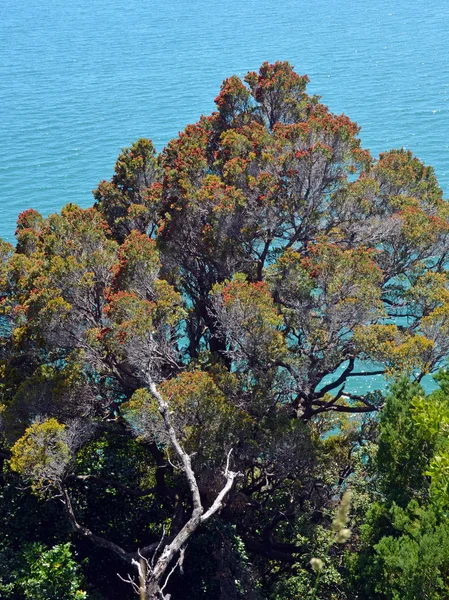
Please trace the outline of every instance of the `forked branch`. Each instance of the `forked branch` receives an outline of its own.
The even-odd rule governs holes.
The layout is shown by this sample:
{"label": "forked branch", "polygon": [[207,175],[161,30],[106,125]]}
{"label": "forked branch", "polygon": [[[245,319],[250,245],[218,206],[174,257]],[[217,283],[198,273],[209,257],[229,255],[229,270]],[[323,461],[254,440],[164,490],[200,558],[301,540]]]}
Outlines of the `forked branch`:
{"label": "forked branch", "polygon": [[[171,576],[177,568],[182,566],[186,545],[189,539],[202,523],[206,522],[224,506],[228,494],[232,488],[239,473],[230,469],[232,450],[228,452],[225,468],[223,474],[225,482],[211,506],[206,511],[203,506],[195,473],[193,469],[190,455],[183,449],[172,424],[168,405],[162,396],[153,380],[148,377],[148,388],[157,402],[170,443],[177,455],[187,480],[192,500],[192,512],[190,517],[177,534],[166,538],[164,532],[160,541],[140,549],[136,552],[128,552],[116,544],[102,537],[95,534],[89,529],[78,522],[66,486],[61,488],[65,508],[73,528],[79,534],[89,539],[96,545],[110,550],[119,555],[122,559],[136,567],[139,575],[139,586],[129,577],[125,581],[129,582],[137,593],[146,600],[169,600],[169,596],[164,591]],[[168,570],[171,564],[172,568]]]}

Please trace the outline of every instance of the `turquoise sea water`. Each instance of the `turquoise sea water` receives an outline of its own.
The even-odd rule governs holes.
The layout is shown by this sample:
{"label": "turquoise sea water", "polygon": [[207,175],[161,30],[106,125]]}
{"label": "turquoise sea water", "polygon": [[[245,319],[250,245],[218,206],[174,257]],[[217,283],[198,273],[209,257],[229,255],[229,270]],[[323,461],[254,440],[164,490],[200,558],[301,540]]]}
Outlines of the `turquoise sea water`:
{"label": "turquoise sea water", "polygon": [[375,153],[394,147],[410,147],[422,160],[434,165],[441,184],[449,194],[449,5],[448,0],[282,0],[126,0],[0,0],[0,42],[0,237],[12,240],[17,214],[30,206],[48,214],[70,201],[86,206],[92,203],[91,191],[101,178],[109,178],[119,150],[141,136],[152,138],[159,150],[188,123],[196,121],[201,113],[211,111],[222,79],[234,73],[242,75],[251,69],[257,69],[263,61],[289,60],[299,73],[307,73],[311,77],[310,91],[320,94],[334,112],[344,112],[362,126],[361,141]]}
{"label": "turquoise sea water", "polygon": [[289,60],[299,73],[307,73],[311,79],[309,91],[320,94],[334,112],[344,112],[362,126],[361,140],[374,154],[392,147],[408,147],[427,163],[434,165],[439,181],[449,196],[449,3],[445,0],[282,0],[169,0],[1,0],[0,25],[0,236],[12,242],[16,217],[22,210],[32,207],[46,214],[60,209],[67,201],[87,206],[92,203],[91,191],[101,179],[110,177],[118,151],[142,136],[152,138],[159,150],[188,123],[196,121],[201,113],[210,112],[222,78],[258,68],[263,61]]}

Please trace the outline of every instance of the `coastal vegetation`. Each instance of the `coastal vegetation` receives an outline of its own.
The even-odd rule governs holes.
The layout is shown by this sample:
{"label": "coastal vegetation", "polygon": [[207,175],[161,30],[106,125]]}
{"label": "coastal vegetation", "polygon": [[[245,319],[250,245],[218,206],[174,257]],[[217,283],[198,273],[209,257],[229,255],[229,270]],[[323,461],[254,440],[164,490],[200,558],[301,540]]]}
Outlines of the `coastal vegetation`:
{"label": "coastal vegetation", "polygon": [[[68,204],[59,213],[44,217],[31,208],[18,216],[16,247],[1,242],[1,287],[0,406],[2,476],[0,483],[0,597],[5,598],[118,600],[139,595],[141,599],[324,600],[449,598],[449,376],[443,368],[449,352],[449,288],[446,267],[449,248],[449,209],[432,169],[404,149],[387,151],[375,159],[360,143],[358,126],[344,115],[335,115],[306,89],[309,78],[297,75],[288,63],[280,62],[223,82],[213,113],[188,126],[158,154],[150,141],[142,138],[119,154],[112,179],[98,184],[91,209]],[[388,384],[384,390],[367,391],[366,381],[381,374]],[[427,394],[420,382],[434,372],[437,389]]]}

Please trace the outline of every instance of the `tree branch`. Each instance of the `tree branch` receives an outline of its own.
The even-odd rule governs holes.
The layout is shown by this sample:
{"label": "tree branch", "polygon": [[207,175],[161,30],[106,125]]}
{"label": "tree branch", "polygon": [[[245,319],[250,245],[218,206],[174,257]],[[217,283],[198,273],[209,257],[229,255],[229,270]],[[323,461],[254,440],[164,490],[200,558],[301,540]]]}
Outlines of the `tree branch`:
{"label": "tree branch", "polygon": [[350,357],[348,366],[344,370],[338,378],[334,381],[322,387],[317,394],[319,394],[319,397],[323,397],[327,393],[333,389],[340,386],[344,383],[346,379],[352,371],[354,367],[355,359]]}
{"label": "tree branch", "polygon": [[73,529],[81,535],[89,539],[97,546],[105,548],[112,551],[125,561],[131,563],[133,558],[135,558],[135,553],[129,553],[115,543],[95,534],[89,529],[79,524],[76,518],[70,498],[66,487],[62,487],[63,501],[65,508]]}
{"label": "tree branch", "polygon": [[169,544],[165,546],[161,554],[149,571],[148,575],[150,589],[154,590],[163,596],[160,583],[168,567],[177,554],[181,553],[187,541],[200,525],[212,517],[223,505],[226,496],[232,487],[235,479],[239,474],[229,470],[231,451],[228,453],[226,467],[224,473],[226,480],[225,484],[217,496],[211,507],[205,512],[201,500],[198,483],[191,462],[191,458],[182,447],[170,419],[169,407],[149,374],[146,377],[148,386],[158,405],[169,439],[181,462],[183,470],[187,479],[191,494],[193,510],[190,518]]}
{"label": "tree branch", "polygon": [[308,418],[312,417],[319,413],[331,411],[347,413],[353,414],[373,412],[378,412],[380,409],[380,407],[368,404],[364,406],[354,406],[334,405],[324,402],[316,401],[312,404],[319,407],[316,409],[311,408],[307,415]]}
{"label": "tree branch", "polygon": [[384,375],[385,373],[385,369],[381,369],[379,370],[367,372],[353,372],[348,375],[348,377],[360,377],[369,376]]}
{"label": "tree branch", "polygon": [[156,385],[152,379],[148,376],[148,386],[153,396],[156,400],[158,404],[159,410],[163,419],[165,428],[169,436],[170,442],[181,461],[186,478],[191,492],[193,505],[193,514],[202,513],[202,507],[199,489],[192,467],[190,457],[181,446],[179,442],[175,431],[171,423],[169,416],[169,408],[167,403],[158,390]]}
{"label": "tree branch", "polygon": [[211,507],[201,516],[201,523],[206,521],[214,514],[222,508],[226,496],[231,489],[233,485],[235,479],[239,474],[235,472],[229,470],[229,466],[232,449],[228,453],[227,459],[227,463],[226,468],[224,474],[226,478],[226,482],[224,486],[217,496]]}

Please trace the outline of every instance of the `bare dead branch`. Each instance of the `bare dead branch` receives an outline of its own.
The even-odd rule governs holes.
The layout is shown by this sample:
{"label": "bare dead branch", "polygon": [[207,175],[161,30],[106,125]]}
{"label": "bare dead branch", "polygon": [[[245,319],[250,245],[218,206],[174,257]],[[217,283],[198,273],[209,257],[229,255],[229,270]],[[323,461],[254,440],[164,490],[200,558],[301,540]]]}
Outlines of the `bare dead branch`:
{"label": "bare dead branch", "polygon": [[[139,586],[133,580],[129,574],[127,578],[122,577],[118,572],[117,575],[121,581],[122,580],[125,583],[132,585],[133,588],[136,593],[139,593]],[[143,597],[143,600],[145,600],[145,597]]]}
{"label": "bare dead branch", "polygon": [[[147,577],[151,591],[151,588],[164,597],[163,590],[173,572],[180,564],[187,541],[200,525],[212,517],[223,506],[226,496],[231,489],[236,478],[239,474],[230,470],[230,462],[232,450],[228,452],[224,476],[226,480],[223,487],[208,510],[205,513],[201,500],[198,483],[192,467],[191,458],[181,445],[171,422],[169,407],[157,388],[155,383],[147,372],[146,378],[151,393],[157,402],[170,442],[180,461],[190,489],[193,507],[191,516],[185,524],[169,543],[165,546],[161,554],[155,560],[155,554]],[[179,558],[167,577],[162,587],[160,583],[169,566],[179,553]]]}
{"label": "bare dead branch", "polygon": [[115,543],[95,534],[89,529],[79,524],[76,518],[71,501],[71,500],[66,487],[62,487],[61,489],[63,497],[63,504],[72,526],[74,530],[81,535],[89,539],[97,546],[110,550],[122,558],[126,562],[131,563],[134,557],[134,553],[129,553]]}

